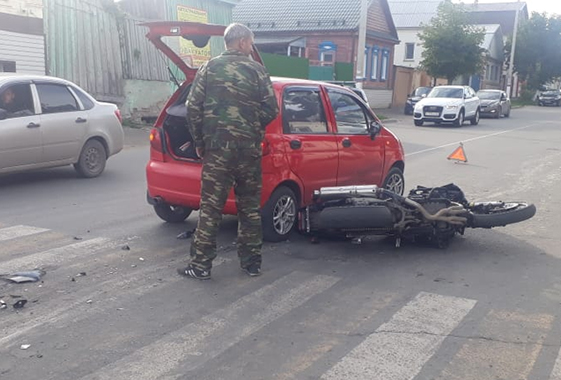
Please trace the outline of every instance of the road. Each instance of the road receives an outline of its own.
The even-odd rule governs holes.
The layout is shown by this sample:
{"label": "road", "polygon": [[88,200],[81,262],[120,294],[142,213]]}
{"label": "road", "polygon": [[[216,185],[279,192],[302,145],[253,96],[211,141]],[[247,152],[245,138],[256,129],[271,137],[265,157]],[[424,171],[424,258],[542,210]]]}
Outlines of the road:
{"label": "road", "polygon": [[[219,254],[211,281],[201,282],[179,277],[174,270],[186,262],[188,242],[175,239],[178,233],[194,227],[197,215],[192,215],[183,226],[162,223],[146,203],[144,169],[148,156],[145,131],[128,130],[126,150],[109,160],[105,174],[94,180],[77,179],[71,167],[0,177],[0,273],[43,267],[47,271],[41,283],[15,285],[0,282],[0,296],[10,307],[0,310],[0,379],[40,378],[44,380],[215,379],[302,379],[459,380],[534,379],[561,380],[561,321],[559,314],[561,299],[561,234],[557,231],[561,221],[561,138],[561,109],[529,107],[512,111],[511,119],[487,120],[460,128],[434,126],[414,127],[410,117],[401,116],[399,122],[386,125],[402,139],[406,150],[406,188],[418,185],[435,186],[453,182],[461,186],[470,200],[524,200],[536,203],[539,212],[528,222],[492,230],[468,230],[445,250],[405,245],[398,249],[387,239],[373,239],[360,245],[324,241],[315,246],[299,235],[288,242],[265,245],[263,276],[250,279],[239,270],[234,245],[236,219],[226,216],[220,235]],[[446,158],[462,142],[469,162],[456,163]],[[17,295],[29,300],[23,309],[14,310],[11,305],[20,299]]]}

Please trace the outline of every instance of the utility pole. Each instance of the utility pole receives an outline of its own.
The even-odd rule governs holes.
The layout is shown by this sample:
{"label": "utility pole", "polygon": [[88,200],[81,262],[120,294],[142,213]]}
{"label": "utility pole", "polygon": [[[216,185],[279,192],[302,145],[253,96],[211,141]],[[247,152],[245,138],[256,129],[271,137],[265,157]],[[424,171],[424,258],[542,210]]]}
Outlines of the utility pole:
{"label": "utility pole", "polygon": [[510,59],[508,74],[507,83],[508,83],[507,88],[507,93],[511,98],[512,96],[513,76],[514,60],[516,44],[517,34],[518,30],[519,16],[519,8],[517,8],[515,18],[512,45]]}
{"label": "utility pole", "polygon": [[360,13],[359,30],[357,51],[356,60],[356,77],[357,87],[362,89],[362,82],[365,78],[364,66],[365,56],[366,36],[367,24],[368,4],[368,0],[361,0]]}

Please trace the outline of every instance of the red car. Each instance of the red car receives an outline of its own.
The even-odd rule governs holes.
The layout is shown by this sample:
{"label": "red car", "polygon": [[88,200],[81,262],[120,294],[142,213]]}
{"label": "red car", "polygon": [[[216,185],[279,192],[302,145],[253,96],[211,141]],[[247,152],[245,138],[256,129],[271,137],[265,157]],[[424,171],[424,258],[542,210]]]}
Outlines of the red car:
{"label": "red car", "polygon": [[[402,194],[404,189],[404,155],[402,145],[395,135],[382,126],[381,122],[363,100],[348,88],[322,82],[274,77],[272,79],[281,112],[277,118],[268,125],[263,143],[263,180],[262,203],[263,236],[265,241],[281,241],[287,239],[289,234],[297,225],[297,210],[311,203],[313,191],[325,186],[376,184]],[[197,68],[190,67],[160,39],[165,36],[180,36],[194,41],[195,45],[204,46],[210,36],[222,36],[225,26],[179,22],[158,22],[145,24],[150,30],[147,37],[181,69],[187,78],[169,100],[155,123],[150,135],[150,159],[146,168],[148,190],[147,197],[159,217],[168,222],[182,222],[195,210],[199,208],[200,197],[201,163],[194,153],[186,123],[186,99]],[[237,214],[233,190],[224,208],[224,214]],[[259,54],[255,51],[253,58],[262,63]]]}

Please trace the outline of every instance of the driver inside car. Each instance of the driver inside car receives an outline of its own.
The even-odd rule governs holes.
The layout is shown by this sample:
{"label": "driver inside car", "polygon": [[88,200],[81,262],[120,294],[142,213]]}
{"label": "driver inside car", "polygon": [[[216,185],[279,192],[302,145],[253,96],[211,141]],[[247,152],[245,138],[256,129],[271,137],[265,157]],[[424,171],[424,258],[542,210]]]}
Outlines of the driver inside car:
{"label": "driver inside car", "polygon": [[29,116],[33,114],[33,113],[26,105],[19,102],[16,93],[12,86],[0,94],[0,109],[7,111],[7,117]]}

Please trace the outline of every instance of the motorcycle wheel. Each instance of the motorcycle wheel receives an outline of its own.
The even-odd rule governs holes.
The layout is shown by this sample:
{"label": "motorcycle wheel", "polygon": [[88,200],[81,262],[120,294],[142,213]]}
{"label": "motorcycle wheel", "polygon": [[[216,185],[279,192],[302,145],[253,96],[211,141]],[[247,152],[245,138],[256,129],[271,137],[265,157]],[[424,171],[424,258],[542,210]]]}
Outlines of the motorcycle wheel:
{"label": "motorcycle wheel", "polygon": [[505,202],[492,208],[487,209],[485,213],[478,212],[477,210],[472,211],[472,228],[492,228],[520,222],[532,218],[536,212],[536,208],[533,204],[513,202]]}

